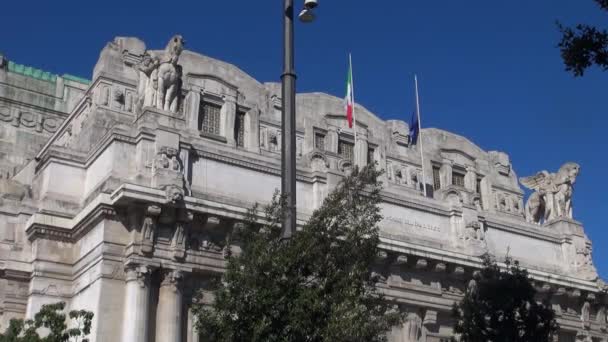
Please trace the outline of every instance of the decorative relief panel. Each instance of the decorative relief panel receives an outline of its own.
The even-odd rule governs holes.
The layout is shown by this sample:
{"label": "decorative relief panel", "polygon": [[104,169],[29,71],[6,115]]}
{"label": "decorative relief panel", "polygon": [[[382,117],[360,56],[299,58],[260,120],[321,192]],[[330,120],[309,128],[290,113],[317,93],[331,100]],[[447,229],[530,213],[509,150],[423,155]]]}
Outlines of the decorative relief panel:
{"label": "decorative relief panel", "polygon": [[60,118],[52,117],[41,114],[22,111],[12,111],[12,113],[8,107],[0,107],[0,121],[9,122],[15,127],[23,127],[35,130],[36,132],[43,133],[55,133],[63,120]]}
{"label": "decorative relief panel", "polygon": [[91,107],[87,106],[70,122],[68,126],[57,139],[54,143],[54,145],[63,146],[69,146],[73,140],[73,138],[79,135],[81,131],[91,112]]}
{"label": "decorative relief panel", "polygon": [[494,207],[496,211],[510,214],[519,216],[523,216],[524,214],[523,196],[521,195],[515,194],[498,189],[493,189]]}
{"label": "decorative relief panel", "polygon": [[119,84],[100,83],[96,90],[96,104],[101,107],[124,112],[134,113],[136,104],[137,97],[136,90]]}
{"label": "decorative relief panel", "polygon": [[395,184],[399,185],[408,186],[412,188],[417,189],[419,186],[421,178],[421,170],[417,167],[402,162],[391,160],[387,160],[387,175],[389,182]]}
{"label": "decorative relief panel", "polygon": [[265,125],[260,125],[260,148],[263,150],[276,153],[280,153],[281,149],[281,129],[278,127],[269,126]]}

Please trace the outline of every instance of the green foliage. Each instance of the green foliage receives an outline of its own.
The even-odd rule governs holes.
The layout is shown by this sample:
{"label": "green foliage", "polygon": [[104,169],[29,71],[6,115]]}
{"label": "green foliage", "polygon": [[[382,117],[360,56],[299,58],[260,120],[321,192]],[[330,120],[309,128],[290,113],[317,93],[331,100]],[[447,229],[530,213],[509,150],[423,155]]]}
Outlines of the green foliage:
{"label": "green foliage", "polygon": [[469,285],[463,300],[454,306],[453,313],[455,324],[454,330],[460,337],[459,342],[484,342],[488,341],[499,342],[550,342],[559,329],[554,313],[549,302],[539,303],[536,298],[536,292],[529,278],[526,270],[520,268],[517,262],[513,262],[509,259],[506,260],[507,269],[503,270],[493,261],[487,255],[484,259],[484,268],[477,274]]}
{"label": "green foliage", "polygon": [[[562,38],[558,45],[560,49],[562,58],[566,67],[566,70],[571,72],[576,76],[583,76],[585,70],[595,64],[603,70],[608,70],[608,31],[591,26],[582,24],[577,25],[574,29],[564,26],[558,23],[558,26],[562,34]],[[602,9],[608,11],[608,0],[595,0]]]}
{"label": "green foliage", "polygon": [[[53,304],[43,305],[40,311],[36,313],[33,320],[12,319],[4,334],[0,334],[0,342],[88,342],[87,337],[90,333],[93,315],[92,312],[81,310],[78,311],[74,310],[69,312],[69,318],[77,325],[73,328],[68,328],[66,321],[66,315],[62,312],[65,308],[65,303],[61,302]],[[42,333],[42,338],[39,334],[42,330],[49,333]]]}
{"label": "green foliage", "polygon": [[323,204],[290,240],[282,241],[280,237],[283,202],[276,194],[270,205],[265,208],[266,224],[256,224],[255,208],[250,211],[248,222],[240,235],[242,252],[229,255],[227,269],[215,293],[212,308],[200,305],[195,308],[198,330],[212,341],[254,341],[334,341],[364,342],[386,341],[385,333],[402,319],[401,315],[391,311],[389,305],[376,290],[370,269],[378,252],[379,241],[377,224],[381,219],[379,206],[381,185],[377,179],[380,173],[373,166],[355,170],[325,200]]}

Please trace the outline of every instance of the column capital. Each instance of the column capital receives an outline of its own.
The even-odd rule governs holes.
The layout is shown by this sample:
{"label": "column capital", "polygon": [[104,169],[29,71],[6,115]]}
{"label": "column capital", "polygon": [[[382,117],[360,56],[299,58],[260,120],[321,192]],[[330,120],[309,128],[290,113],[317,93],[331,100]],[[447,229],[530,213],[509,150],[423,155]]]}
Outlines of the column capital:
{"label": "column capital", "polygon": [[139,286],[143,288],[148,286],[149,284],[151,272],[152,270],[150,266],[133,263],[130,263],[126,265],[125,264],[126,282],[130,282],[135,281],[139,284]]}
{"label": "column capital", "polygon": [[162,278],[160,286],[163,287],[167,287],[171,288],[174,292],[178,292],[183,284],[184,276],[184,272],[180,270],[166,269],[162,269],[161,274]]}

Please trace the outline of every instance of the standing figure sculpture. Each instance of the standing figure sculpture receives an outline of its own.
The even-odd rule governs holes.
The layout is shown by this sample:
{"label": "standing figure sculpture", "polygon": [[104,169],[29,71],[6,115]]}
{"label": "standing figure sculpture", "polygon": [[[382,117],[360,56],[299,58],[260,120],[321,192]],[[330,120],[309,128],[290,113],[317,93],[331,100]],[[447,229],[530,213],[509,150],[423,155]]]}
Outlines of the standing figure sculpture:
{"label": "standing figure sculpture", "polygon": [[539,224],[557,218],[567,218],[572,219],[572,198],[573,186],[580,170],[580,165],[570,162],[562,165],[557,173],[553,174],[546,171],[542,171],[533,176],[520,178],[520,181],[524,186],[534,191],[528,200],[525,206],[526,221]]}
{"label": "standing figure sculpture", "polygon": [[158,59],[153,58],[147,51],[142,57],[141,62],[136,66],[139,73],[138,98],[137,107],[138,110],[146,106],[156,106],[156,91],[157,87],[155,83],[157,78]]}
{"label": "standing figure sculpture", "polygon": [[164,51],[146,51],[137,65],[135,69],[139,72],[138,100],[137,104],[138,110],[148,106],[175,113],[178,111],[180,98],[182,70],[178,63],[179,58],[183,50],[185,42],[181,35],[176,35],[171,38]]}

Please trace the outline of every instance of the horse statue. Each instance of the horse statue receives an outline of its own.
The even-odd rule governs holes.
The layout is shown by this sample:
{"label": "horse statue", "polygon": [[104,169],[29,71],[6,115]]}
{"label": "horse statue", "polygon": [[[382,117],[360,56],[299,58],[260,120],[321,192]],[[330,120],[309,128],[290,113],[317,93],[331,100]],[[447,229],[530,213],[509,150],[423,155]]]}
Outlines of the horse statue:
{"label": "horse statue", "polygon": [[557,218],[567,218],[572,219],[572,200],[573,186],[580,171],[580,167],[577,163],[568,162],[561,166],[557,173],[553,174],[546,171],[542,171],[533,176],[520,178],[520,182],[526,187],[534,191],[526,203],[525,209],[526,221],[539,224]]}
{"label": "horse statue", "polygon": [[157,95],[156,93],[157,108],[169,111],[176,112],[178,107],[179,97],[179,90],[181,87],[181,67],[177,64],[179,57],[182,53],[185,42],[181,35],[176,35],[171,38],[166,47],[163,54],[159,59],[159,64],[156,76],[157,78]]}
{"label": "horse statue", "polygon": [[185,41],[181,35],[175,35],[170,40],[164,50],[160,51],[146,51],[141,58],[141,60],[135,67],[139,74],[138,97],[137,105],[138,109],[149,106],[176,113],[179,107],[182,71],[178,61],[184,47]]}

